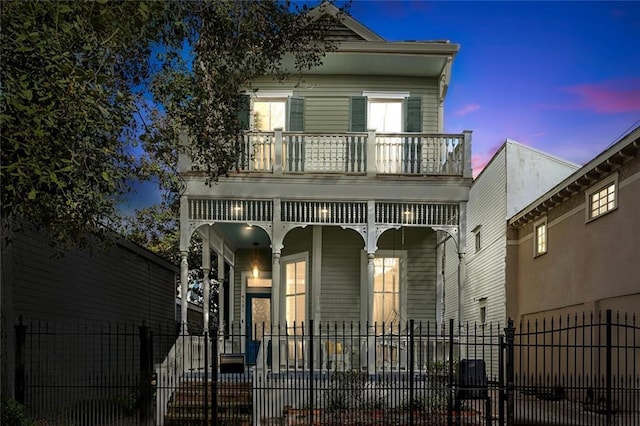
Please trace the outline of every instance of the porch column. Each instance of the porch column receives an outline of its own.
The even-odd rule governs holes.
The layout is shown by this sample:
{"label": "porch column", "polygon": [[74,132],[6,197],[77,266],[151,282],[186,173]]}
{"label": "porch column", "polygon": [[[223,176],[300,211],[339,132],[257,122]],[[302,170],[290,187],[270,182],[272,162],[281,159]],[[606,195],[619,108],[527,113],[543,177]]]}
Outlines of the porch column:
{"label": "porch column", "polygon": [[211,251],[209,241],[209,226],[206,226],[206,230],[202,236],[202,258],[203,280],[203,331],[208,331],[210,319],[209,320],[210,312],[210,280],[209,276],[211,268]]}
{"label": "porch column", "polygon": [[183,334],[188,334],[187,324],[188,306],[187,296],[188,292],[188,259],[187,261],[188,251],[181,251],[180,275],[181,293],[181,330]]}
{"label": "porch column", "polygon": [[280,368],[280,345],[279,339],[280,335],[287,331],[280,328],[281,323],[280,318],[280,296],[281,292],[280,285],[281,280],[280,278],[281,272],[280,261],[281,251],[273,251],[272,256],[272,294],[271,298],[272,310],[272,328],[275,332],[276,342],[272,341],[272,371],[275,373],[279,372]]}
{"label": "porch column", "polygon": [[279,372],[281,367],[286,361],[286,355],[281,357],[280,354],[286,354],[285,340],[280,341],[280,335],[286,334],[286,326],[282,328],[284,323],[285,313],[284,307],[281,311],[281,301],[284,296],[284,293],[281,288],[281,250],[284,248],[283,243],[286,232],[283,228],[281,218],[281,200],[274,197],[273,203],[272,266],[272,291],[271,298],[272,320],[271,326],[275,333],[272,337],[272,372]]}
{"label": "porch column", "polygon": [[367,361],[368,371],[369,374],[375,374],[375,329],[373,313],[374,280],[375,268],[374,263],[375,253],[368,252],[367,255],[367,284],[368,289],[367,296],[367,319],[368,325],[367,329],[368,339],[368,352],[367,350],[368,357]]}
{"label": "porch column", "polygon": [[224,304],[225,300],[225,293],[224,289],[225,271],[224,246],[223,249],[223,253],[218,253],[217,259],[218,265],[217,264],[218,272],[217,279],[219,284],[218,287],[218,324],[219,332],[224,338],[225,323],[224,325],[225,311],[226,308]]}

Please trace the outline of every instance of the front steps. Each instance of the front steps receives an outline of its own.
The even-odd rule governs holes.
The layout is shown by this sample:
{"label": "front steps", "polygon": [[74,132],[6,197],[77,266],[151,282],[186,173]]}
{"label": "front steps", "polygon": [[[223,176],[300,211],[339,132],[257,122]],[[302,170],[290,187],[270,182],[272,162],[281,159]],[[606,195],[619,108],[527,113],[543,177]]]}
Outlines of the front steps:
{"label": "front steps", "polygon": [[[210,380],[207,384],[207,395],[205,401],[205,389],[203,380],[184,380],[170,399],[164,421],[164,426],[193,425],[202,425],[204,418],[206,405],[207,409],[207,416],[209,424],[213,424],[211,404],[212,396],[212,385]],[[217,382],[217,410],[218,426],[249,426],[253,425],[252,412],[253,405],[252,386],[252,381],[233,381]]]}

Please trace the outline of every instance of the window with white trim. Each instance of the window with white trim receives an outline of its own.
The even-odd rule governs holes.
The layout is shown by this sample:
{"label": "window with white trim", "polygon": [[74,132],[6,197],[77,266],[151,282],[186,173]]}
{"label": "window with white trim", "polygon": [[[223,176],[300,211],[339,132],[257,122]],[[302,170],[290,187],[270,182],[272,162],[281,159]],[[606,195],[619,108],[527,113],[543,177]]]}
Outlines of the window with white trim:
{"label": "window with white trim", "polygon": [[545,216],[544,218],[534,223],[534,256],[539,256],[547,252],[547,244],[548,240],[547,233],[547,219]]}
{"label": "window with white trim", "polygon": [[597,185],[586,191],[587,217],[587,221],[595,219],[616,209],[617,205],[618,176],[615,174]]}
{"label": "window with white trim", "polygon": [[[377,250],[374,260],[374,279],[372,320],[376,325],[375,330],[378,334],[391,332],[391,325],[396,332],[404,326],[406,311],[406,261],[407,253],[403,250]],[[366,271],[366,255],[363,255],[363,266]]]}
{"label": "window with white trim", "polygon": [[286,98],[257,98],[253,100],[253,107],[252,111],[253,115],[253,123],[255,131],[272,131],[277,128],[285,129],[286,117]]}
{"label": "window with white trim", "polygon": [[476,253],[480,251],[482,247],[482,243],[481,230],[482,225],[477,225],[472,231],[473,234],[474,232],[475,240],[475,251]]}
{"label": "window with white trim", "polygon": [[285,318],[289,334],[300,334],[304,331],[301,326],[306,322],[306,301],[307,279],[307,262],[306,255],[301,256],[294,256],[283,258],[282,261],[284,271],[285,291]]}
{"label": "window with white trim", "polygon": [[478,299],[479,313],[479,323],[482,327],[486,324],[487,318],[487,298],[485,297],[481,297],[483,298]]}

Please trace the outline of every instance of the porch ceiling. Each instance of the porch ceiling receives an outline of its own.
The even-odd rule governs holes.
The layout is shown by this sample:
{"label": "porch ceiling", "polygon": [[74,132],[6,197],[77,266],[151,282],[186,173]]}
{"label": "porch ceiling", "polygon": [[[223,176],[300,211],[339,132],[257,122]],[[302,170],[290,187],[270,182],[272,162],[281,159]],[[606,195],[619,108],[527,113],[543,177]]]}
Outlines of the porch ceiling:
{"label": "porch ceiling", "polygon": [[250,249],[254,248],[254,243],[257,242],[259,248],[266,248],[271,246],[271,242],[265,231],[260,228],[255,226],[249,227],[245,224],[239,223],[216,223],[214,228],[222,234],[227,242],[235,249]]}

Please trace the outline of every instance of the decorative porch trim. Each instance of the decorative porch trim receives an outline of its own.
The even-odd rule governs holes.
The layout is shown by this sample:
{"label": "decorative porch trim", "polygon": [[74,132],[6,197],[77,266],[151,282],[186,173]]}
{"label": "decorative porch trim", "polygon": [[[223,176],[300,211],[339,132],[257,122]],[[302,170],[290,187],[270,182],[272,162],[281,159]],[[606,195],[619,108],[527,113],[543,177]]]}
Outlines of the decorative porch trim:
{"label": "decorative porch trim", "polygon": [[188,210],[188,216],[190,220],[224,222],[250,223],[262,222],[271,222],[273,215],[273,200],[239,200],[217,199],[189,199]]}
{"label": "decorative porch trim", "polygon": [[412,203],[380,203],[376,202],[375,209],[375,221],[377,224],[394,225],[418,225],[427,226],[450,225],[458,225],[459,221],[459,204],[453,204]]}
{"label": "decorative porch trim", "polygon": [[312,224],[367,224],[367,202],[327,202],[305,201],[282,201],[281,220],[285,222]]}

